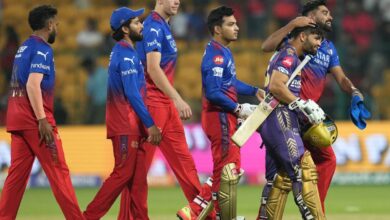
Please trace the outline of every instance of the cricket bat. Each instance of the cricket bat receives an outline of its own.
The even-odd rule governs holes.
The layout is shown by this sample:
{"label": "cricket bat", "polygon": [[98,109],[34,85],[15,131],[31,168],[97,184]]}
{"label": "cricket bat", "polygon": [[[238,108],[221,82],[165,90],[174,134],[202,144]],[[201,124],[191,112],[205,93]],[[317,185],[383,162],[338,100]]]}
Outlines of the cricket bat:
{"label": "cricket bat", "polygon": [[[277,106],[280,102],[269,92],[264,99],[259,104],[253,112],[242,124],[234,134],[233,133],[232,139],[234,143],[240,147],[242,147],[251,136],[257,129],[261,125]],[[306,55],[304,59],[298,66],[294,71],[286,83],[287,87],[297,75],[309,61],[312,56]]]}

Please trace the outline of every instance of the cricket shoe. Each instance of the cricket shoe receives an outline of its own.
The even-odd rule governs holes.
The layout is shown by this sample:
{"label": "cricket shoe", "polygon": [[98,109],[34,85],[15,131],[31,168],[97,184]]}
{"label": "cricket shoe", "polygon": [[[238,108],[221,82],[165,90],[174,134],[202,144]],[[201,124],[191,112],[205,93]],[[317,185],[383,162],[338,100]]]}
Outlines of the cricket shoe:
{"label": "cricket shoe", "polygon": [[[176,215],[181,220],[198,220],[198,216],[194,213],[188,205],[178,211]],[[205,220],[216,220],[216,214],[215,210],[212,210],[212,211],[207,217]]]}

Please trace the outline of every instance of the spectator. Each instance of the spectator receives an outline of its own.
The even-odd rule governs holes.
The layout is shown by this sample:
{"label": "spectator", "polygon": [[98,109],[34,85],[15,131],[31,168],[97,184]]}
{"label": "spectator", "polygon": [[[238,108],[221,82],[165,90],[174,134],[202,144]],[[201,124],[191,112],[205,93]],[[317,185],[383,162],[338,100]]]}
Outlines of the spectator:
{"label": "spectator", "polygon": [[80,48],[81,55],[84,57],[95,56],[99,55],[99,52],[97,55],[96,51],[98,48],[99,50],[102,45],[103,41],[104,37],[103,37],[102,33],[99,32],[97,28],[97,21],[93,18],[88,18],[86,21],[86,28],[82,31],[78,33],[77,38],[77,42]]}
{"label": "spectator", "polygon": [[99,66],[98,67],[94,58],[89,57],[82,60],[82,67],[87,71],[88,75],[88,79],[86,87],[87,91],[88,99],[88,107],[86,119],[85,123],[92,124],[100,124],[104,123],[105,119],[105,114],[107,91],[107,81],[108,77],[107,70]]}
{"label": "spectator", "polygon": [[1,51],[0,54],[0,67],[5,75],[5,77],[7,84],[9,83],[12,75],[13,64],[13,60],[19,46],[19,37],[15,30],[12,26],[6,26],[5,31],[6,38],[4,46]]}
{"label": "spectator", "polygon": [[267,18],[266,15],[267,15],[265,6],[264,1],[256,0],[248,0],[247,6],[248,16],[247,21],[247,25],[248,37],[251,38],[256,38],[256,39],[265,37],[265,33],[264,31]]}
{"label": "spectator", "polygon": [[287,24],[287,23],[298,15],[299,9],[299,1],[297,0],[279,0],[274,4],[272,12],[279,24],[279,26],[283,26]]}
{"label": "spectator", "polygon": [[176,15],[172,17],[171,22],[170,20],[171,27],[173,34],[177,40],[184,40],[188,39],[188,34],[189,18],[189,14],[187,13],[186,6],[183,1],[180,7],[181,9]]}

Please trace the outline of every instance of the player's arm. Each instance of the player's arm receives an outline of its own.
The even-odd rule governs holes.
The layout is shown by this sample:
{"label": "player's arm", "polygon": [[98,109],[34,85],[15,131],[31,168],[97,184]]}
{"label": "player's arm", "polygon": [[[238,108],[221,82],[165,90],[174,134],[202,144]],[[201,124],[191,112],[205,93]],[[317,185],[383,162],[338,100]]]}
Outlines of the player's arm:
{"label": "player's arm", "polygon": [[161,52],[148,52],[146,58],[147,56],[147,71],[149,75],[157,87],[166,95],[172,99],[180,115],[181,119],[187,120],[192,116],[192,112],[190,107],[182,98],[176,90],[170,83],[160,65],[161,59]]}
{"label": "player's arm", "polygon": [[237,91],[238,94],[241,95],[251,96],[255,96],[256,94],[259,90],[259,88],[252,86],[241,81],[237,79],[235,81],[235,87]]}
{"label": "player's arm", "polygon": [[314,20],[305,16],[300,16],[290,21],[289,23],[270,35],[262,44],[261,49],[265,52],[271,52],[275,51],[282,42],[283,40],[294,28],[307,26],[309,25],[314,26],[315,24]]}
{"label": "player's arm", "polygon": [[139,87],[137,83],[138,79],[138,74],[122,74],[130,71],[126,70],[135,69],[137,68],[129,62],[122,61],[120,64],[122,72],[121,77],[124,90],[126,96],[129,102],[133,109],[144,125],[148,130],[149,135],[148,140],[153,144],[158,145],[161,140],[161,133],[155,124],[145,105],[145,104],[139,91]]}
{"label": "player's arm", "polygon": [[221,107],[224,111],[229,112],[235,113],[239,118],[245,118],[249,116],[253,111],[255,107],[247,103],[241,104],[234,102],[223,93],[221,89],[222,87],[222,79],[224,68],[220,66],[207,66],[204,70],[205,84],[205,95],[208,100],[215,105]]}
{"label": "player's arm", "polygon": [[333,76],[340,87],[344,92],[352,96],[357,95],[363,100],[364,98],[362,94],[353,84],[350,80],[345,74],[341,66],[334,66],[330,71],[332,75]]}
{"label": "player's arm", "polygon": [[43,73],[39,73],[33,72],[34,73],[30,73],[27,81],[26,88],[29,100],[35,115],[35,116],[38,121],[38,128],[40,136],[41,141],[44,140],[46,144],[51,144],[54,140],[52,132],[53,128],[52,127],[48,122],[46,118],[46,116],[43,105],[43,101],[41,87],[41,83],[43,79],[44,74]]}
{"label": "player's arm", "polygon": [[269,89],[273,96],[283,103],[289,104],[298,98],[289,90],[289,89],[286,85],[287,80],[288,82],[289,77],[288,75],[279,71],[275,70],[274,69],[270,80]]}

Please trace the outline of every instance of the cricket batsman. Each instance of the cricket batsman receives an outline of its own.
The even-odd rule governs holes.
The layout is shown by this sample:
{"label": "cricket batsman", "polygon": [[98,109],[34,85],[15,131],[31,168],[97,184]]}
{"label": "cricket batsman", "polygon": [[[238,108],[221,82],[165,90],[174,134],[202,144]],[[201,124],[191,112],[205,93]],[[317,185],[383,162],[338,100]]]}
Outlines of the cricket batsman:
{"label": "cricket batsman", "polygon": [[[271,58],[266,74],[266,82],[265,89],[267,93],[271,93],[280,103],[266,119],[259,129],[263,141],[266,147],[266,174],[267,184],[264,188],[263,195],[269,194],[266,209],[266,213],[261,213],[260,219],[272,219],[277,220],[282,219],[285,202],[289,191],[293,191],[295,203],[298,207],[303,219],[325,219],[320,204],[316,181],[311,179],[311,174],[315,168],[309,152],[305,152],[304,146],[300,134],[300,126],[299,121],[302,117],[306,119],[312,124],[319,124],[325,119],[325,115],[321,108],[312,100],[304,100],[299,97],[301,86],[301,74],[296,75],[288,86],[286,83],[295,69],[296,69],[300,62],[299,58],[306,54],[310,54],[315,55],[321,44],[322,38],[322,32],[320,28],[316,27],[304,26],[306,27],[296,28],[291,32],[291,38],[280,51]],[[269,193],[271,187],[273,191]]]}
{"label": "cricket batsman", "polygon": [[[107,137],[112,140],[115,162],[114,169],[110,175],[105,181],[93,200],[88,206],[84,214],[85,218],[89,220],[96,220],[102,218],[107,212],[124,188],[131,189],[134,183],[142,184],[146,184],[145,150],[143,146],[145,139],[153,145],[158,145],[161,140],[161,133],[155,124],[144,103],[143,99],[145,95],[146,86],[143,66],[134,47],[135,43],[143,38],[142,32],[143,26],[138,17],[143,14],[144,9],[134,10],[124,7],[115,10],[112,14],[110,21],[110,25],[113,32],[113,37],[117,42],[112,51],[110,56],[108,85],[107,108],[106,115]],[[133,211],[135,219],[148,220],[147,207],[143,202],[134,202]],[[148,128],[146,133],[144,128]]]}
{"label": "cricket batsman", "polygon": [[[351,109],[350,113],[352,121],[358,128],[363,129],[367,126],[365,120],[371,117],[369,112],[365,107],[363,103],[364,99],[363,95],[353,84],[348,78],[341,67],[337,51],[333,43],[329,40],[325,38],[322,42],[317,54],[309,62],[303,69],[302,74],[302,85],[300,97],[305,100],[310,99],[317,103],[323,93],[326,81],[326,77],[329,73],[333,76],[340,87],[343,91],[351,96]],[[309,0],[303,7],[302,12],[302,16],[295,19],[268,37],[262,44],[262,50],[266,52],[275,51],[279,45],[283,46],[291,36],[288,35],[294,28],[316,24],[322,28],[326,32],[332,31],[332,24],[333,18],[328,8],[325,0]],[[325,212],[325,199],[333,176],[336,168],[336,158],[332,147],[325,147],[319,148],[310,144],[305,141],[305,148],[309,150],[315,163],[318,174],[318,187],[323,211]],[[265,207],[265,199],[261,198],[263,206],[261,207]],[[259,216],[261,211],[260,207]]]}
{"label": "cricket batsman", "polygon": [[[204,203],[211,200],[211,180],[202,187],[199,181],[195,164],[188,147],[184,133],[183,125],[181,119],[186,120],[192,116],[191,108],[187,104],[173,87],[175,69],[177,60],[177,47],[168,22],[178,11],[180,4],[180,0],[156,0],[155,10],[144,20],[143,40],[137,43],[136,48],[144,68],[146,77],[146,104],[151,116],[155,123],[162,131],[162,140],[158,146],[174,173],[181,187],[188,202],[199,201],[190,209],[197,216],[203,209]],[[134,184],[130,192],[127,188],[122,192],[120,211],[118,219],[133,219],[132,208],[136,198],[145,198],[143,203],[146,207],[147,184]],[[144,146],[146,153],[145,165],[148,171],[153,159],[156,147],[146,142]],[[146,171],[143,175],[147,175]]]}
{"label": "cricket batsman", "polygon": [[28,21],[33,33],[19,48],[15,56],[8,101],[6,128],[11,135],[11,163],[1,196],[0,205],[0,220],[15,220],[31,171],[35,157],[37,157],[49,181],[53,193],[66,219],[70,220],[83,219],[71,181],[68,167],[66,163],[61,141],[53,114],[55,75],[55,66],[52,45],[55,41],[59,22],[57,18],[57,9],[49,5],[44,5],[33,8],[29,13]]}
{"label": "cricket batsman", "polygon": [[[232,53],[228,46],[232,42],[237,40],[239,28],[232,9],[228,7],[222,6],[211,11],[208,17],[207,22],[208,28],[212,36],[212,40],[207,44],[201,65],[203,94],[202,107],[202,126],[208,138],[211,142],[211,147],[214,166],[213,167],[213,183],[212,187],[213,201],[214,206],[217,213],[216,220],[227,220],[238,219],[236,211],[237,207],[237,185],[244,171],[240,169],[240,148],[229,139],[237,129],[237,122],[238,118],[245,119],[251,114],[256,106],[247,103],[241,104],[237,103],[237,95],[256,96],[260,96],[260,92],[258,88],[246,84],[240,81],[236,77],[236,71],[235,64]],[[202,215],[197,219],[204,219]]]}

